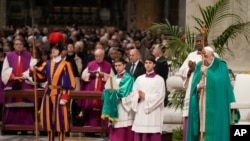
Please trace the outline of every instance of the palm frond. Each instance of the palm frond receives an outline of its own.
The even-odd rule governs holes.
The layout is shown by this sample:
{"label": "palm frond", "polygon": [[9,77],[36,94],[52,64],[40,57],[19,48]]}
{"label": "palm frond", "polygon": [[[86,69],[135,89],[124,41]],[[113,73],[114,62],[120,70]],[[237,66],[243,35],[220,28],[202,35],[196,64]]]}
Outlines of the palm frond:
{"label": "palm frond", "polygon": [[225,52],[224,48],[228,48],[228,45],[229,41],[233,41],[237,36],[244,36],[248,43],[249,43],[250,33],[250,29],[249,31],[250,26],[250,22],[244,22],[246,23],[241,23],[230,25],[222,34],[212,41],[212,44],[216,47],[215,49],[218,54],[222,56],[223,56]]}
{"label": "palm frond", "polygon": [[191,33],[188,27],[186,27],[185,35],[185,37],[183,33],[182,37],[183,36],[182,38],[172,36],[167,38],[169,39],[167,49],[168,50],[167,54],[167,58],[170,62],[171,60],[171,69],[174,70],[178,69],[182,64],[187,57],[189,53],[195,50],[194,35],[194,33]]}
{"label": "palm frond", "polygon": [[146,30],[148,30],[152,31],[153,34],[159,30],[165,35],[169,36],[169,37],[173,36],[174,37],[180,37],[182,36],[182,32],[183,32],[181,28],[175,25],[171,25],[169,21],[166,18],[165,23],[155,23],[150,27]]}
{"label": "palm frond", "polygon": [[179,109],[183,109],[184,103],[185,94],[185,90],[176,90],[171,94],[168,105],[167,106],[171,108],[174,108],[175,110]]}
{"label": "palm frond", "polygon": [[[199,27],[194,27],[197,29],[201,29],[205,23],[206,28],[210,29],[218,25],[222,22],[227,18],[232,18],[233,20],[231,21],[241,22],[242,20],[240,16],[236,14],[232,13],[229,12],[230,6],[230,0],[220,0],[213,5],[214,6],[209,6],[205,8],[202,8],[199,4],[199,9],[202,17],[201,19],[199,18],[193,17],[196,22],[198,23]],[[208,29],[208,33],[209,35],[209,31]]]}

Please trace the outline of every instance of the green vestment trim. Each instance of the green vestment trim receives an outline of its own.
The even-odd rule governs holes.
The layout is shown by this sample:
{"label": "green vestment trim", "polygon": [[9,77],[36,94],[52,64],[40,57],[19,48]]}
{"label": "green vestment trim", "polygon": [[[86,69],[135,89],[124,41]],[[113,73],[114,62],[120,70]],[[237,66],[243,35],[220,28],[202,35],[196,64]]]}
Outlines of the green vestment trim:
{"label": "green vestment trim", "polygon": [[[128,96],[132,90],[133,84],[134,84],[134,80],[133,76],[126,72],[125,73],[122,78],[119,84],[119,90],[115,90],[105,89],[102,96],[103,102],[104,100],[102,111],[102,118],[109,118],[110,121],[116,121],[118,117],[118,103],[121,98]],[[117,78],[117,75],[115,75],[115,78]]]}

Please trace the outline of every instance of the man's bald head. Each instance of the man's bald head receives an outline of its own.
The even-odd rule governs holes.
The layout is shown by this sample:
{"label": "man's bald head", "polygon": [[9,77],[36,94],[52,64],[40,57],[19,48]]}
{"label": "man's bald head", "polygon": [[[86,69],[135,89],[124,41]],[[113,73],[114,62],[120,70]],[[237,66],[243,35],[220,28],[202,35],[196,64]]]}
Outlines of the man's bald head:
{"label": "man's bald head", "polygon": [[96,62],[99,63],[103,62],[105,53],[103,49],[96,49],[94,53]]}
{"label": "man's bald head", "polygon": [[129,53],[129,56],[130,62],[134,63],[138,60],[140,59],[140,51],[139,53],[138,49],[131,49]]}

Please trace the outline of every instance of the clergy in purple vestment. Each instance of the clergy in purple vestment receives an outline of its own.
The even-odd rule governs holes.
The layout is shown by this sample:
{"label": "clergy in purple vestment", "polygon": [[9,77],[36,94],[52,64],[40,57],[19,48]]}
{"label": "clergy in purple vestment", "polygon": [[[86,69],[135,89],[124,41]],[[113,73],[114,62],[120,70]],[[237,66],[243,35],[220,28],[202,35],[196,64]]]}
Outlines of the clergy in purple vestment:
{"label": "clergy in purple vestment", "polygon": [[[105,82],[107,81],[110,76],[114,74],[113,70],[112,69],[112,65],[108,62],[104,60],[104,56],[105,54],[103,49],[97,49],[94,54],[95,56],[95,60],[88,63],[87,67],[85,69],[82,74],[81,78],[83,82],[81,88],[81,90],[88,91],[98,91],[102,92],[104,89]],[[84,124],[86,126],[100,126],[101,124],[101,116],[102,102],[101,100],[97,100],[93,99],[95,100],[78,100],[78,106],[82,107],[83,108]]]}
{"label": "clergy in purple vestment", "polygon": [[[19,90],[24,89],[33,89],[33,87],[32,82],[29,81],[28,76],[29,69],[31,57],[32,57],[30,52],[24,51],[24,44],[22,40],[23,39],[15,39],[14,42],[14,47],[15,51],[9,52],[7,53],[3,63],[2,71],[1,75],[3,84],[4,84],[4,90],[13,89]],[[33,101],[34,102],[33,98],[20,98],[16,97],[18,98],[7,98],[6,97],[5,102],[9,104],[6,106],[4,120],[5,118],[5,124],[14,124],[33,125],[34,123],[34,117],[33,119],[34,112],[32,112],[34,108],[33,105]],[[13,107],[14,103],[16,105]]]}
{"label": "clergy in purple vestment", "polygon": [[[0,106],[1,104],[0,108],[2,109],[3,99],[3,85],[2,80],[0,75]],[[2,70],[3,63],[5,56],[2,48],[0,48],[0,73]],[[0,116],[2,114],[1,112]],[[1,120],[1,116],[0,118]]]}

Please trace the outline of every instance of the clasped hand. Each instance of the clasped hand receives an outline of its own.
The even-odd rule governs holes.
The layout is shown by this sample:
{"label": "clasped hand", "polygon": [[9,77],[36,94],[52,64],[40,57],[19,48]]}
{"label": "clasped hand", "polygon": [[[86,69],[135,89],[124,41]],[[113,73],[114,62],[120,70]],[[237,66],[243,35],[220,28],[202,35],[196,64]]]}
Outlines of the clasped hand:
{"label": "clasped hand", "polygon": [[96,76],[97,74],[101,77],[105,76],[104,75],[104,73],[99,71],[93,71],[89,72],[90,74],[90,76]]}
{"label": "clasped hand", "polygon": [[198,85],[198,90],[200,90],[205,88],[205,82],[204,81],[200,81]]}
{"label": "clasped hand", "polygon": [[143,91],[139,90],[138,92],[139,96],[139,99],[144,99],[145,97],[145,93]]}

